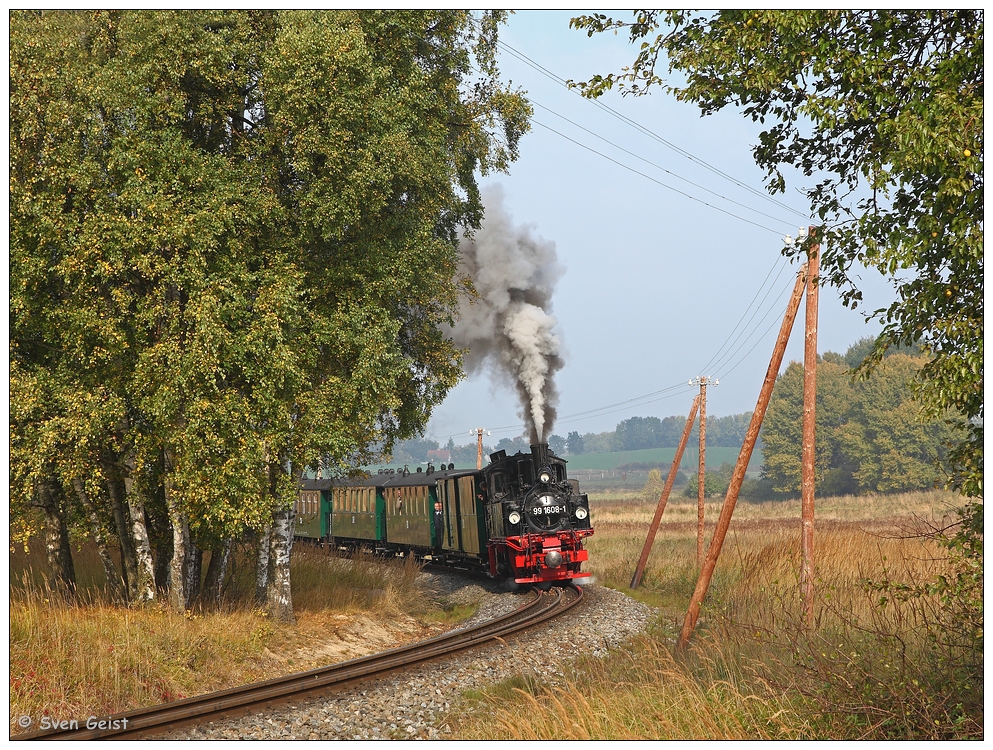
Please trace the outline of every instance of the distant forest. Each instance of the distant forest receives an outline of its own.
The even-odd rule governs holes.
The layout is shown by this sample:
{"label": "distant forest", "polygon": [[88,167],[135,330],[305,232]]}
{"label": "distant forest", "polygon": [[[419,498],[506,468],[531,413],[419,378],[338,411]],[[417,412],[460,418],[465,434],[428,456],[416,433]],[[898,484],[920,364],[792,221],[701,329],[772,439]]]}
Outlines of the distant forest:
{"label": "distant forest", "polygon": [[[552,451],[561,456],[634,450],[677,446],[686,422],[686,415],[664,417],[632,417],[619,422],[613,431],[581,434],[577,431],[570,432],[566,438],[553,433],[548,441]],[[428,462],[428,451],[450,450],[451,461],[458,463],[476,462],[477,446],[475,442],[457,446],[452,438],[443,447],[438,441],[423,438],[401,442],[395,446],[393,457],[394,464],[417,464]],[[707,417],[707,445],[719,447],[737,447],[742,444],[752,413],[745,413],[721,417]],[[503,438],[494,446],[484,445],[484,457],[497,450],[506,450],[508,454],[531,451],[527,437],[519,436],[512,438]],[[698,441],[698,424],[694,424],[690,439],[691,445]]]}

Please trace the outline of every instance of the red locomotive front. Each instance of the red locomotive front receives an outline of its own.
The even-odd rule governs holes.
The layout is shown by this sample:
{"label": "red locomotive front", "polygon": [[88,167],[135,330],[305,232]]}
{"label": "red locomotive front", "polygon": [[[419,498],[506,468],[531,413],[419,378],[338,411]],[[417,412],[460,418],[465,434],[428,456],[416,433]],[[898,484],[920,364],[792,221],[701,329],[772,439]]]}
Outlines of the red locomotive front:
{"label": "red locomotive front", "polygon": [[554,455],[545,444],[531,445],[531,455],[521,453],[508,457],[503,450],[493,454],[490,465],[483,470],[485,485],[489,490],[487,500],[491,533],[487,544],[491,576],[511,576],[517,583],[548,584],[588,577],[580,568],[588,556],[582,541],[593,533],[590,523],[588,496],[580,493],[578,483],[566,477],[566,461]]}

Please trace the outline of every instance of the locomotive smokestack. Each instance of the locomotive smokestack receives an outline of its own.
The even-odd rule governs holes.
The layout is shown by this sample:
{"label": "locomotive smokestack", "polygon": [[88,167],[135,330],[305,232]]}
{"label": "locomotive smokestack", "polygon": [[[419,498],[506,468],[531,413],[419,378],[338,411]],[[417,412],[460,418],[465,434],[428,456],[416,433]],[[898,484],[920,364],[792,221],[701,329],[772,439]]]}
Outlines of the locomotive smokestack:
{"label": "locomotive smokestack", "polygon": [[531,444],[532,459],[535,471],[535,477],[542,468],[549,466],[549,447],[547,443]]}

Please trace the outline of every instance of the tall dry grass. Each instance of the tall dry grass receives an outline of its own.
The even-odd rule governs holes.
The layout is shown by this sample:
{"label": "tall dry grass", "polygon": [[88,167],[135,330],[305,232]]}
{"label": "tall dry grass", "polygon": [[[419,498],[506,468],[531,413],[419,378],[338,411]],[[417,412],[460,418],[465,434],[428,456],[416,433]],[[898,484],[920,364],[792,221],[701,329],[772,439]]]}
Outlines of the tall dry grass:
{"label": "tall dry grass", "polygon": [[810,735],[804,731],[803,707],[786,695],[777,695],[768,690],[762,695],[743,687],[741,676],[728,674],[725,660],[702,657],[694,670],[674,658],[666,646],[656,640],[642,639],[630,644],[607,659],[582,661],[568,687],[513,688],[509,693],[496,691],[483,697],[484,709],[462,715],[455,728],[461,739],[544,740],[593,740],[802,739]]}
{"label": "tall dry grass", "polygon": [[[640,588],[632,594],[661,609],[652,636],[600,662],[579,665],[568,688],[526,686],[492,691],[481,699],[484,705],[458,725],[459,736],[513,739],[863,739],[945,739],[983,736],[982,641],[958,628],[958,618],[976,621],[975,600],[962,610],[952,588],[934,582],[955,580],[961,563],[926,530],[944,525],[955,498],[945,493],[910,493],[898,496],[817,499],[815,627],[807,629],[799,580],[800,536],[798,503],[739,503],[688,654],[677,654],[672,650],[697,578],[695,502],[675,502],[667,509]],[[595,498],[592,504],[595,534],[590,541],[590,568],[601,583],[627,591],[655,505],[633,494]],[[708,536],[719,513],[719,503],[707,504]]]}
{"label": "tall dry grass", "polygon": [[[182,615],[160,604],[129,608],[108,600],[103,591],[103,577],[96,553],[86,547],[75,552],[78,592],[72,599],[44,587],[44,557],[39,550],[12,554],[10,593],[10,732],[24,731],[13,723],[22,714],[38,720],[42,714],[71,720],[127,710],[293,672],[423,637],[436,626],[416,580],[420,566],[409,560],[389,562],[365,557],[341,558],[301,544],[294,549],[291,574],[296,624],[275,624],[254,606],[254,577],[247,549],[239,553],[233,578],[221,606],[200,605]],[[351,622],[358,617],[380,640],[363,644],[348,632]],[[336,657],[325,645],[336,638],[346,638],[346,648]]]}
{"label": "tall dry grass", "polygon": [[27,714],[37,721],[42,714],[63,718],[81,718],[174,700],[207,690],[249,681],[272,665],[262,655],[280,629],[249,610],[181,615],[159,606],[131,610],[98,600],[71,600],[49,590],[27,585],[11,595],[10,613],[10,719]]}

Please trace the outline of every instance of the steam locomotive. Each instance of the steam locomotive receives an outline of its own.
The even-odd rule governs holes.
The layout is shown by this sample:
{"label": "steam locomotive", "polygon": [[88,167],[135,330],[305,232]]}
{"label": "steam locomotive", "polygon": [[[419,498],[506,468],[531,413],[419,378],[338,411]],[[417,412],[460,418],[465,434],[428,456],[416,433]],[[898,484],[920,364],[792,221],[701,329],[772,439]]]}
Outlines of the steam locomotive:
{"label": "steam locomotive", "polygon": [[[304,480],[296,504],[296,536],[344,549],[371,548],[381,554],[407,556],[451,567],[482,570],[496,578],[510,578],[519,583],[549,585],[583,577],[580,564],[589,558],[582,541],[593,533],[590,521],[588,496],[580,492],[578,481],[567,479],[566,461],[554,455],[546,444],[531,445],[531,452],[509,456],[502,450],[490,455],[490,463],[481,470],[459,470],[452,464],[435,469],[430,463],[425,471],[388,470],[363,478],[343,480]],[[440,503],[440,519],[436,519],[436,503]]]}

